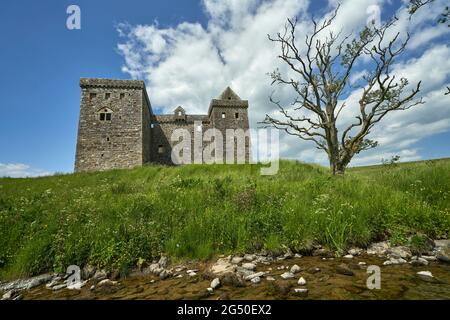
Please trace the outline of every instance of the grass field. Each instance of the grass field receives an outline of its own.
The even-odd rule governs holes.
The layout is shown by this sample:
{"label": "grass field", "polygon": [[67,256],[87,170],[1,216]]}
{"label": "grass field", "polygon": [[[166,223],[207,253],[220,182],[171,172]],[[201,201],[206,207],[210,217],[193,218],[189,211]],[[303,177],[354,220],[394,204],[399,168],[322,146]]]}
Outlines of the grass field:
{"label": "grass field", "polygon": [[71,264],[83,265],[87,263],[124,273],[139,262],[163,253],[182,258],[207,258],[217,254],[254,251],[264,249],[275,253],[286,247],[299,252],[309,251],[313,244],[322,244],[339,253],[351,246],[365,246],[371,242],[388,237],[395,243],[406,243],[409,236],[418,232],[434,237],[450,233],[450,160],[442,160],[349,169],[345,177],[332,177],[324,167],[282,160],[279,173],[274,176],[260,176],[257,165],[195,165],[179,167],[148,166],[131,170],[119,170],[97,173],[65,175],[28,179],[0,179],[0,278],[10,278],[52,271],[61,271]]}

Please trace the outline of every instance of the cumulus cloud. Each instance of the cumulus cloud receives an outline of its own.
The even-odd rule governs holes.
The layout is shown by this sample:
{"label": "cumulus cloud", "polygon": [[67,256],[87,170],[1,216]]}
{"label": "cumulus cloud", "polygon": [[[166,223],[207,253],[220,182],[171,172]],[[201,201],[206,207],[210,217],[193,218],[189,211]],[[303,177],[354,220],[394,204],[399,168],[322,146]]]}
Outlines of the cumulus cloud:
{"label": "cumulus cloud", "polygon": [[[149,95],[156,112],[170,113],[180,104],[190,113],[205,113],[211,99],[217,97],[228,84],[244,99],[248,99],[250,103],[249,113],[252,127],[256,127],[258,121],[263,120],[265,114],[275,110],[268,98],[274,90],[283,103],[288,103],[294,96],[288,88],[272,87],[267,74],[278,67],[283,74],[290,71],[277,57],[280,49],[267,39],[267,34],[273,35],[281,31],[287,18],[297,16],[299,42],[311,29],[310,1],[305,0],[202,0],[203,8],[208,19],[207,24],[184,22],[168,27],[160,27],[157,22],[141,25],[119,24],[118,31],[122,39],[117,48],[124,58],[123,71],[135,78],[145,79]],[[396,14],[399,19],[392,33],[411,34],[411,41],[403,61],[398,61],[393,70],[399,76],[406,76],[412,84],[423,80],[422,94],[427,103],[410,110],[394,113],[386,118],[371,134],[371,138],[380,141],[380,147],[357,156],[351,164],[364,164],[375,163],[394,154],[399,154],[403,160],[415,160],[421,157],[420,151],[413,144],[426,136],[450,130],[449,96],[442,95],[450,77],[450,49],[446,41],[439,41],[448,33],[448,29],[435,25],[439,12],[446,0],[436,0],[431,6],[419,11],[410,20],[405,6],[398,8]],[[354,34],[378,14],[384,14],[383,8],[389,1],[379,0],[356,0],[343,2],[332,28],[345,34]],[[326,156],[312,144],[291,136],[281,134],[280,152],[282,157],[326,164]],[[359,92],[356,88],[347,98],[348,107],[344,111],[339,125],[344,126],[353,120]],[[361,78],[366,67],[363,60],[350,81],[354,82]],[[323,17],[315,17],[319,20],[331,14],[339,1],[330,0]]]}
{"label": "cumulus cloud", "polygon": [[0,163],[0,177],[9,177],[13,178],[28,177],[34,177],[51,175],[51,172],[50,172],[36,168],[34,168],[28,165],[19,163],[13,164],[4,164]]}

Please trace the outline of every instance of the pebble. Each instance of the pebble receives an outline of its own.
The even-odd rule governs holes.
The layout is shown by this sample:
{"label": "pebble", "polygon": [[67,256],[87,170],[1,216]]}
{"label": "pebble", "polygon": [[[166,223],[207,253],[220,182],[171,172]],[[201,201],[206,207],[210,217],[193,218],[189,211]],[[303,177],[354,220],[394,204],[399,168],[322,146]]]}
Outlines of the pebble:
{"label": "pebble", "polygon": [[235,256],[237,257],[233,257],[231,261],[231,263],[236,264],[237,264],[241,263],[244,259],[245,258],[241,257]]}
{"label": "pebble", "polygon": [[209,287],[208,286],[207,290],[210,294],[211,293],[213,292],[213,288]]}
{"label": "pebble", "polygon": [[261,278],[258,276],[251,279],[251,281],[252,283],[256,284],[260,282],[261,282]]}
{"label": "pebble", "polygon": [[342,258],[351,259],[353,258],[353,255],[349,254],[347,255],[346,255]]}
{"label": "pebble", "polygon": [[430,271],[419,271],[418,273],[417,271],[417,276],[424,281],[429,282],[433,282],[435,281],[434,277]]}
{"label": "pebble", "polygon": [[358,262],[358,266],[359,265],[363,266],[366,265],[366,262]]}
{"label": "pebble", "polygon": [[292,266],[290,270],[290,272],[294,274],[300,272],[301,270],[301,268],[297,265],[296,264]]}
{"label": "pebble", "polygon": [[281,277],[286,280],[286,279],[290,279],[294,278],[294,274],[290,272],[286,272],[282,274],[281,273]]}
{"label": "pebble", "polygon": [[302,277],[300,277],[299,281],[298,279],[298,284],[302,286],[306,285],[306,280]]}
{"label": "pebble", "polygon": [[187,274],[191,277],[193,277],[197,275],[197,274],[198,273],[192,271]]}
{"label": "pebble", "polygon": [[295,288],[294,291],[297,295],[302,296],[307,296],[308,292],[308,289],[304,288]]}
{"label": "pebble", "polygon": [[251,262],[251,261],[255,260],[256,256],[253,254],[245,254],[244,256],[244,260]]}
{"label": "pebble", "polygon": [[214,278],[216,279],[213,279],[210,285],[211,288],[214,289],[218,288],[220,286],[220,282],[219,278]]}
{"label": "pebble", "polygon": [[251,280],[257,277],[261,277],[266,273],[262,272],[257,272],[259,273],[254,273],[249,275],[245,277],[245,280]]}
{"label": "pebble", "polygon": [[266,277],[266,280],[270,281],[274,281],[277,279],[273,278],[275,277],[270,276]]}

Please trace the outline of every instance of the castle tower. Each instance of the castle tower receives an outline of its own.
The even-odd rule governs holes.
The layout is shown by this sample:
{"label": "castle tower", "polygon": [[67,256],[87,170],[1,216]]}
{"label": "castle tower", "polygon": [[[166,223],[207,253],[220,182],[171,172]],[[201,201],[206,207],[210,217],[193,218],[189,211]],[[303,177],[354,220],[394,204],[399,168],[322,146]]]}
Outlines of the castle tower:
{"label": "castle tower", "polygon": [[[211,126],[219,130],[223,136],[224,163],[239,163],[244,159],[245,163],[249,163],[251,161],[250,142],[248,112],[248,100],[243,100],[229,87],[227,87],[218,98],[212,100],[209,107],[208,115],[211,122]],[[239,134],[242,137],[243,132],[247,135],[242,140],[238,139]],[[238,135],[234,137],[228,133],[233,132]]]}
{"label": "castle tower", "polygon": [[129,168],[141,165],[150,161],[151,133],[151,120],[152,114],[150,102],[147,95],[144,82],[135,80],[119,80],[80,78],[81,96],[80,113],[75,164],[75,172],[104,170],[118,168]]}

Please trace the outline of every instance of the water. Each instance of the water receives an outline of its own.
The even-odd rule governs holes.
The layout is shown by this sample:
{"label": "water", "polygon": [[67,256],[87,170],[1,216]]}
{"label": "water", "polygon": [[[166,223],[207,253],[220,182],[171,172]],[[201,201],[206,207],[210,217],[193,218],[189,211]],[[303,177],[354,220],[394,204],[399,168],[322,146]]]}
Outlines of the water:
{"label": "water", "polygon": [[[24,299],[176,299],[254,299],[258,300],[271,299],[450,299],[450,265],[431,261],[429,266],[415,267],[408,264],[385,266],[381,265],[384,260],[369,256],[363,256],[350,259],[323,260],[319,257],[305,257],[274,262],[270,265],[258,264],[256,271],[266,271],[271,268],[270,275],[276,278],[275,286],[291,284],[292,286],[286,295],[274,288],[274,282],[264,279],[258,284],[252,284],[247,280],[244,287],[223,286],[215,290],[213,294],[208,294],[206,290],[210,285],[211,278],[207,276],[208,264],[199,264],[187,267],[200,269],[197,276],[191,278],[184,273],[182,278],[172,278],[161,280],[155,276],[132,276],[119,280],[120,285],[101,287],[91,291],[89,283],[79,291],[65,289],[55,292],[42,286],[23,293]],[[366,269],[358,266],[359,261],[364,261],[368,265],[377,265],[381,267],[381,289],[369,290],[366,285],[368,274]],[[280,266],[286,266],[290,267],[295,264],[299,265],[303,270],[296,275],[295,279],[283,280],[278,276],[288,270],[276,270]],[[300,288],[297,282],[300,275],[306,279],[309,292],[307,297],[299,297],[294,292],[294,288]],[[425,282],[417,277],[416,272],[425,271],[431,271],[433,275],[440,283]],[[344,262],[350,266],[355,275],[351,276],[336,274],[336,266]],[[320,268],[319,272],[313,273],[313,268]]]}

